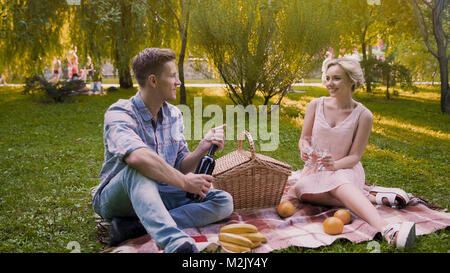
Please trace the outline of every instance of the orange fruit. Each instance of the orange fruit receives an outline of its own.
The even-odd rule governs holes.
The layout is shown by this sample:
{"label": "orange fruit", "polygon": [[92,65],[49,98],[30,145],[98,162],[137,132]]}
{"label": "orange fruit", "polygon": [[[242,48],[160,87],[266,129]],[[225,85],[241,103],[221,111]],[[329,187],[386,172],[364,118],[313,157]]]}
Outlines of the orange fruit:
{"label": "orange fruit", "polygon": [[338,218],[336,217],[328,217],[323,223],[323,228],[325,233],[332,235],[336,235],[342,233],[344,226],[343,222]]}
{"label": "orange fruit", "polygon": [[342,221],[344,225],[349,224],[351,221],[351,215],[347,210],[343,209],[340,209],[336,211],[333,216],[338,218]]}
{"label": "orange fruit", "polygon": [[291,202],[289,201],[284,201],[278,205],[277,212],[279,215],[279,216],[283,218],[292,216],[295,212],[295,208]]}

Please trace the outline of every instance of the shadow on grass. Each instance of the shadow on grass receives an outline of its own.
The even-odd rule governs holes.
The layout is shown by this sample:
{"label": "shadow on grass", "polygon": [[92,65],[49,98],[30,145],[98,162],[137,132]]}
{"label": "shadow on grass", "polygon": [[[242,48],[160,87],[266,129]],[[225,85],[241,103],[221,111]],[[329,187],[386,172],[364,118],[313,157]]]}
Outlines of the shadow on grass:
{"label": "shadow on grass", "polygon": [[440,105],[438,100],[424,99],[411,97],[407,98],[403,96],[397,97],[393,97],[392,99],[388,100],[379,96],[372,96],[364,94],[364,96],[358,96],[357,99],[367,107],[376,116],[374,122],[378,118],[382,117],[386,119],[391,119],[396,121],[400,124],[404,122],[413,126],[429,128],[432,130],[450,132],[450,115],[445,115],[440,112]]}

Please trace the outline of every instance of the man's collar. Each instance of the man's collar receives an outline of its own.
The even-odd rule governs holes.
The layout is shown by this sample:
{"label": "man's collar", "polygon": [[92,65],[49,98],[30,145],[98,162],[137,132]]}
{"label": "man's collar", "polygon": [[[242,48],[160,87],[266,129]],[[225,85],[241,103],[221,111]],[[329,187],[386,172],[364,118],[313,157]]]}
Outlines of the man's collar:
{"label": "man's collar", "polygon": [[[144,121],[149,121],[154,118],[153,117],[153,116],[143,101],[141,94],[138,90],[136,94],[133,98],[134,102]],[[166,115],[168,114],[169,110],[167,102],[164,101],[160,110],[158,113],[158,117],[157,121],[162,124],[164,123]]]}

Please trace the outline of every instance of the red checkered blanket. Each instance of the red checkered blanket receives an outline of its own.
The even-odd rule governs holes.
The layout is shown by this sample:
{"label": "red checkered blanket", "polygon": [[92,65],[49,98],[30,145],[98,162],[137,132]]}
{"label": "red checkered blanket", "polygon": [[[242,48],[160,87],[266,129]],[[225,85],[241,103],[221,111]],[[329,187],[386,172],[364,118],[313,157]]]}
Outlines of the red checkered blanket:
{"label": "red checkered blanket", "polygon": [[[217,250],[217,237],[221,226],[233,223],[243,222],[255,225],[267,238],[268,242],[254,249],[254,253],[265,253],[293,246],[315,248],[332,244],[337,239],[344,238],[356,243],[372,240],[378,232],[362,219],[353,214],[351,224],[345,225],[342,234],[332,236],[324,233],[322,223],[328,217],[332,216],[338,208],[323,207],[300,202],[295,196],[289,181],[282,199],[291,201],[297,209],[293,216],[284,219],[279,217],[275,208],[258,209],[234,212],[225,220],[199,228],[191,228],[183,230],[195,239],[200,250]],[[421,199],[417,198],[415,205],[410,205],[402,209],[395,209],[381,205],[375,206],[381,215],[389,222],[411,221],[416,223],[416,235],[428,234],[440,229],[450,226],[450,213],[433,209]],[[116,247],[104,249],[104,252],[163,252],[148,234],[139,238],[127,241]]]}

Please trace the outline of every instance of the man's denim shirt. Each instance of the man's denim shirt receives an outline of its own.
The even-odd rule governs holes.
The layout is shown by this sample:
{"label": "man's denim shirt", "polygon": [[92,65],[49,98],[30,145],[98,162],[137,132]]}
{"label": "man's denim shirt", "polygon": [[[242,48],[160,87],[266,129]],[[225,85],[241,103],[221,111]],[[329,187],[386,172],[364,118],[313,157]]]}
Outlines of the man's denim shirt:
{"label": "man's denim shirt", "polygon": [[[148,148],[156,153],[166,161],[171,166],[179,170],[183,159],[189,152],[183,133],[184,128],[183,119],[181,112],[178,108],[164,101],[156,122],[154,118],[143,102],[140,92],[138,91],[135,96],[128,100],[122,99],[111,105],[105,114],[104,123],[104,148],[105,146],[104,162],[101,172],[101,183],[96,195],[100,193],[104,186],[127,165],[124,158],[136,149],[144,147]],[[160,191],[171,191],[180,190],[164,183],[159,183]]]}

